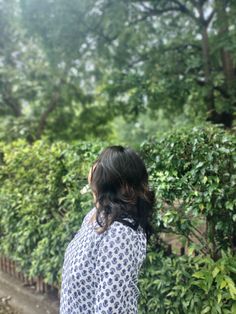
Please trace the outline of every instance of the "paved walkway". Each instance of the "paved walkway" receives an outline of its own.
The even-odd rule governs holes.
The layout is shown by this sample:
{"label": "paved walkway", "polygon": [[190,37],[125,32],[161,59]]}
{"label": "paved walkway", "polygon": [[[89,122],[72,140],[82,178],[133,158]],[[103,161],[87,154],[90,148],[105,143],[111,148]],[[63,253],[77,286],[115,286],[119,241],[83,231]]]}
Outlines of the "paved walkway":
{"label": "paved walkway", "polygon": [[20,280],[16,279],[11,276],[0,271],[0,299],[5,298],[9,298],[8,304],[13,308],[23,314],[59,314],[59,301],[53,296],[48,295],[40,293],[36,293],[32,288],[26,287],[23,284]]}

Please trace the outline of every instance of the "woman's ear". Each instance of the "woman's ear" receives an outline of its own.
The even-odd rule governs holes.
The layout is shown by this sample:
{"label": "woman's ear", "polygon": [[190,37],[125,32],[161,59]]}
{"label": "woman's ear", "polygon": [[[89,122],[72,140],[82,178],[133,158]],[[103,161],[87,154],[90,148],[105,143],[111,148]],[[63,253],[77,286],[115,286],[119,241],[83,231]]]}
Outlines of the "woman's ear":
{"label": "woman's ear", "polygon": [[90,186],[91,181],[92,173],[96,168],[96,164],[98,163],[96,163],[90,168],[88,176],[88,183]]}
{"label": "woman's ear", "polygon": [[93,167],[91,167],[88,174],[88,184],[90,185],[91,180],[92,168]]}

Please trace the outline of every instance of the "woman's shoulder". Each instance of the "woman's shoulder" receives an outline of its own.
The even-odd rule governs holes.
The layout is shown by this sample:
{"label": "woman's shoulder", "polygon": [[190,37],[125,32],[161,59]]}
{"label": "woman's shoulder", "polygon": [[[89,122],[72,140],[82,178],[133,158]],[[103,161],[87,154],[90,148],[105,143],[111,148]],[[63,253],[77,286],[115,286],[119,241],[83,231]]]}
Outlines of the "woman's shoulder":
{"label": "woman's shoulder", "polygon": [[[138,238],[144,242],[146,241],[146,234],[140,224],[137,228],[137,229],[133,228],[134,219],[130,218],[123,218],[122,221],[117,220],[113,221],[106,231],[103,234],[103,236],[107,235],[111,235],[111,237],[118,236],[122,235],[123,237],[127,235],[129,237],[136,241],[137,239]],[[95,220],[96,211],[96,207],[93,207],[85,216],[83,222],[83,226],[84,224],[89,225],[90,223],[94,227],[98,227],[98,225]]]}
{"label": "woman's shoulder", "polygon": [[143,232],[143,228],[140,225],[136,228],[134,228],[134,221],[132,219],[126,218],[127,219],[123,219],[123,221],[119,221],[115,220],[111,225],[110,228],[115,229],[113,230],[118,230],[118,232],[126,233],[129,234],[136,235]]}
{"label": "woman's shoulder", "polygon": [[137,263],[138,267],[140,268],[143,262],[146,257],[146,250],[147,246],[146,235],[142,231],[142,230],[138,228],[137,232],[130,227],[118,221],[114,221],[104,233],[100,237],[100,241],[99,246],[102,252],[106,252],[110,250],[112,255],[112,251],[125,253],[126,256],[130,255],[130,258],[134,259]]}
{"label": "woman's shoulder", "polygon": [[107,240],[114,240],[117,242],[121,241],[120,240],[124,241],[125,239],[125,243],[128,247],[131,244],[133,244],[135,248],[139,249],[139,251],[142,247],[144,251],[145,251],[147,243],[146,235],[141,226],[139,226],[137,230],[135,230],[131,227],[119,221],[114,221],[105,232],[105,237],[106,235]]}
{"label": "woman's shoulder", "polygon": [[93,217],[96,210],[96,207],[94,207],[88,212],[87,213],[84,217],[83,219],[82,226],[84,226],[84,225],[89,223],[92,217]]}

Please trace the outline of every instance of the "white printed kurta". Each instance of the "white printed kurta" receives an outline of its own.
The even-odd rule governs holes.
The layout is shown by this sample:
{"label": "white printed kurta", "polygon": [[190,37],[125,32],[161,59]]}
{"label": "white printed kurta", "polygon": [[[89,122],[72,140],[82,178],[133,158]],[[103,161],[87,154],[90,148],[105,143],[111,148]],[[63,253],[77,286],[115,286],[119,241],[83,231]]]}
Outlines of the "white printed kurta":
{"label": "white printed kurta", "polygon": [[[102,234],[97,234],[93,228],[98,226],[96,221],[88,225],[88,221],[96,209],[95,206],[85,217],[79,230],[67,247],[65,253],[62,274],[61,294],[60,301],[60,314],[138,314],[138,300],[140,292],[137,286],[138,276],[139,271],[146,257],[146,236],[141,225],[136,231],[120,222],[116,221]],[[131,222],[130,218],[124,218],[126,219]]]}

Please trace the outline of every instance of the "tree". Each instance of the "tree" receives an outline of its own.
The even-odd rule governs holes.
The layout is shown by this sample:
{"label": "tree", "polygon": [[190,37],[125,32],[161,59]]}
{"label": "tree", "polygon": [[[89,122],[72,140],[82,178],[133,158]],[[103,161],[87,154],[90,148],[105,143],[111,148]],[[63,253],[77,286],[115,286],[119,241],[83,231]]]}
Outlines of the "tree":
{"label": "tree", "polygon": [[[107,110],[94,114],[91,117],[87,115],[87,120],[83,122],[85,112],[95,112],[95,104],[91,102],[93,98],[88,83],[85,87],[87,88],[85,95],[81,87],[83,83],[81,77],[77,75],[77,71],[75,67],[62,61],[53,63],[49,58],[45,50],[40,41],[39,37],[33,36],[32,32],[27,32],[22,23],[22,12],[16,0],[1,3],[0,18],[0,131],[0,138],[6,140],[11,140],[20,137],[26,138],[30,142],[41,137],[46,133],[50,139],[56,139],[73,140],[77,138],[87,138],[86,136],[98,134],[102,137],[106,136],[110,132],[104,120],[107,121]],[[84,124],[94,121],[95,117],[103,122],[101,126],[94,127],[89,129],[86,135],[82,131]]]}
{"label": "tree", "polygon": [[101,91],[107,94],[107,102],[112,104],[111,109],[116,113],[121,113],[127,116],[136,116],[148,107],[155,111],[159,108],[164,108],[168,115],[181,112],[186,107],[190,107],[194,115],[199,114],[213,122],[222,123],[227,127],[231,127],[235,108],[235,49],[236,40],[234,24],[235,13],[235,1],[201,0],[170,0],[166,1],[140,0],[118,1],[110,0],[70,1],[70,5],[64,0],[54,2],[47,0],[40,4],[35,0],[21,0],[25,22],[42,40],[50,56],[54,55],[54,62],[64,61],[69,63],[79,59],[81,64],[80,69],[89,63],[94,68],[89,77],[84,73],[84,79],[95,78],[95,87],[99,86]]}

